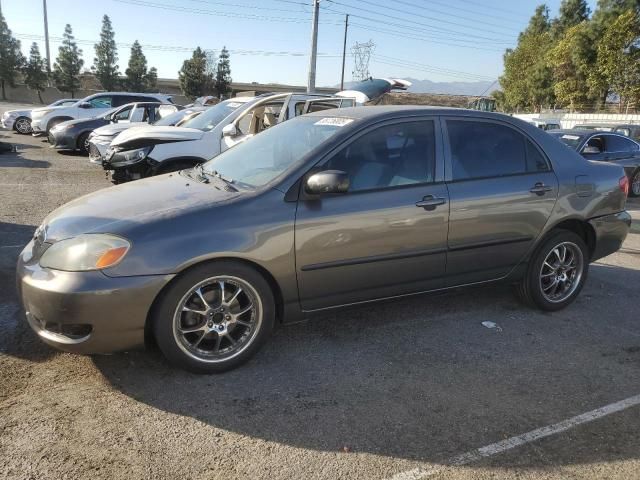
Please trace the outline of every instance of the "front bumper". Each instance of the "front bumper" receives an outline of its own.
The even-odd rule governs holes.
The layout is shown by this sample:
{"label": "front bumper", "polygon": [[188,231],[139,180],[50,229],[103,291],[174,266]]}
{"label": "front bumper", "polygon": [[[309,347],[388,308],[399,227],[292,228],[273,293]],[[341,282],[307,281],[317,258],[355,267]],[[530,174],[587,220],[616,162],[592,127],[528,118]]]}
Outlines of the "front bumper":
{"label": "front bumper", "polygon": [[107,149],[110,143],[113,138],[104,139],[99,137],[94,137],[90,139],[89,150],[89,161],[92,163],[102,165]]}
{"label": "front bumper", "polygon": [[72,129],[59,130],[53,129],[49,131],[48,137],[48,141],[51,146],[56,149],[63,150],[75,150],[77,147],[76,143],[77,137]]}
{"label": "front bumper", "polygon": [[13,130],[16,118],[12,117],[3,117],[1,121],[1,126],[5,129],[9,130]]}
{"label": "front bumper", "polygon": [[46,133],[44,126],[42,122],[43,118],[32,118],[31,126],[32,128],[32,133],[34,136]]}
{"label": "front bumper", "polygon": [[147,316],[153,302],[161,290],[171,279],[172,275],[122,277],[110,277],[99,271],[83,272],[65,272],[40,267],[38,260],[34,260],[34,241],[25,247],[18,260],[17,273],[18,291],[28,323],[45,343],[62,350],[82,354],[107,353],[135,348],[144,345],[144,333]]}
{"label": "front bumper", "polygon": [[616,252],[620,249],[631,227],[632,218],[626,210],[618,213],[595,218],[589,221],[595,232],[596,237],[595,248],[591,260],[594,261]]}

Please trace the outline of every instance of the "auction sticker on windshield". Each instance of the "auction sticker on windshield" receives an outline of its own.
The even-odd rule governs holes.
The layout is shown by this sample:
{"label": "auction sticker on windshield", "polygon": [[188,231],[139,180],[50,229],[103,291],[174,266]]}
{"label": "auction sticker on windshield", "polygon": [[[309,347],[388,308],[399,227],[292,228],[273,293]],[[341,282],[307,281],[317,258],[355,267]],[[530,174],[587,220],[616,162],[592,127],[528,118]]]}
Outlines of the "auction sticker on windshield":
{"label": "auction sticker on windshield", "polygon": [[328,125],[337,126],[341,127],[349,124],[353,122],[353,119],[338,117],[326,117],[313,124],[316,125]]}
{"label": "auction sticker on windshield", "polygon": [[563,139],[572,140],[579,140],[580,138],[580,136],[566,134],[562,136]]}

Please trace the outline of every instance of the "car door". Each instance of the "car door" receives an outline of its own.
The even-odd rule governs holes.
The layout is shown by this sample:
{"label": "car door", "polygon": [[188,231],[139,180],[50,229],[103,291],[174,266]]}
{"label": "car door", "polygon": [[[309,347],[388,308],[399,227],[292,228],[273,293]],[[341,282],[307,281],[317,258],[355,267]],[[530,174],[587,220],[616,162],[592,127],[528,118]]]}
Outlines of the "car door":
{"label": "car door", "polygon": [[558,196],[558,182],[549,162],[537,145],[521,131],[506,123],[491,120],[450,117],[444,121],[445,139],[446,175],[450,199],[450,211],[447,265],[447,285],[453,286],[501,278],[511,271],[523,258],[538,237],[551,214]]}
{"label": "car door", "polygon": [[605,139],[605,161],[612,161],[623,165],[629,163],[624,161],[640,156],[640,145],[632,140],[621,135],[604,135]]}
{"label": "car door", "polygon": [[446,242],[448,222],[448,194],[443,179],[442,148],[438,122],[434,117],[390,123],[372,128],[350,140],[313,170],[342,170],[350,175],[349,193],[307,198],[302,194],[297,209],[295,229],[296,268],[301,306],[306,311],[435,289],[443,287],[446,261]]}

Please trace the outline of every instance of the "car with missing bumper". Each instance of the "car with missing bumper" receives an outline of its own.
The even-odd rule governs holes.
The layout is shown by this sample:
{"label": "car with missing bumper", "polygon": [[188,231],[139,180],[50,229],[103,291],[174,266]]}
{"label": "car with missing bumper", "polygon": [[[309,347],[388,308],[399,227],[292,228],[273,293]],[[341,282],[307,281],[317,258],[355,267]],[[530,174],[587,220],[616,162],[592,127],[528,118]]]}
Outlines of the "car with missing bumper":
{"label": "car with missing bumper", "polygon": [[57,124],[49,130],[48,139],[50,145],[57,150],[78,150],[84,154],[89,154],[89,139],[94,130],[108,125],[117,131],[122,131],[132,125],[149,123],[153,122],[178,111],[179,107],[173,104],[164,104],[157,102],[135,102],[108,111],[104,114],[96,117],[65,121]]}
{"label": "car with missing bumper", "polygon": [[620,133],[588,130],[557,130],[549,133],[569,147],[575,150],[588,160],[613,163],[622,166],[629,180],[629,195],[635,197],[640,196],[640,144]]}
{"label": "car with missing bumper", "polygon": [[[89,159],[91,163],[102,165],[105,158],[106,152],[114,138],[121,133],[130,128],[145,125],[138,123],[113,123],[96,129],[88,136],[89,150]],[[178,126],[182,123],[202,113],[208,107],[189,107],[182,109],[175,107],[179,110],[167,114],[160,110],[151,125],[158,127],[174,126]],[[164,104],[163,111],[167,104]]]}
{"label": "car with missing bumper", "polygon": [[197,167],[97,191],[66,204],[48,216],[18,258],[17,283],[28,323],[42,340],[58,348],[76,353],[103,353],[143,346],[146,336],[152,336],[171,363],[198,372],[221,372],[247,361],[267,339],[275,326],[333,308],[476,284],[502,281],[512,283],[523,302],[549,312],[561,309],[574,302],[586,281],[590,263],[620,249],[632,222],[625,209],[628,181],[621,166],[589,161],[534,126],[508,116],[484,112],[424,107],[368,107],[324,111],[303,115],[276,126]]}
{"label": "car with missing bumper", "polygon": [[[32,133],[31,120],[31,110],[24,110],[9,110],[4,112],[1,119],[0,124],[2,127],[8,130],[13,130],[21,134],[27,134]],[[78,99],[59,99],[46,107],[70,106],[77,103]]]}

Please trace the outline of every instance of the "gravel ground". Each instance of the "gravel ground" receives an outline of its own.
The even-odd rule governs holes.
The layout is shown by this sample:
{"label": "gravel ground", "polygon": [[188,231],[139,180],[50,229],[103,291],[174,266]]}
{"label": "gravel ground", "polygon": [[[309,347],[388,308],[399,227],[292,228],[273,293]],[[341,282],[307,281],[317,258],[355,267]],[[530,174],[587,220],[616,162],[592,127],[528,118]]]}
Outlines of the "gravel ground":
{"label": "gravel ground", "polygon": [[[49,211],[73,198],[109,185],[102,171],[81,156],[52,152],[42,140],[0,131],[0,140],[19,144],[18,153],[0,155],[0,479],[248,479],[384,479],[417,467],[439,467],[431,479],[640,478],[640,407],[635,407],[463,467],[452,465],[448,458],[640,394],[640,324],[637,306],[640,280],[640,201],[628,205],[637,220],[622,251],[592,265],[588,283],[574,306],[552,315],[522,308],[505,287],[476,288],[352,309],[278,330],[269,344],[246,366],[221,376],[198,376],[170,368],[156,350],[90,357],[60,353],[42,344],[24,323],[15,297],[14,264],[21,247]],[[480,322],[495,321],[502,331],[486,329]]]}

